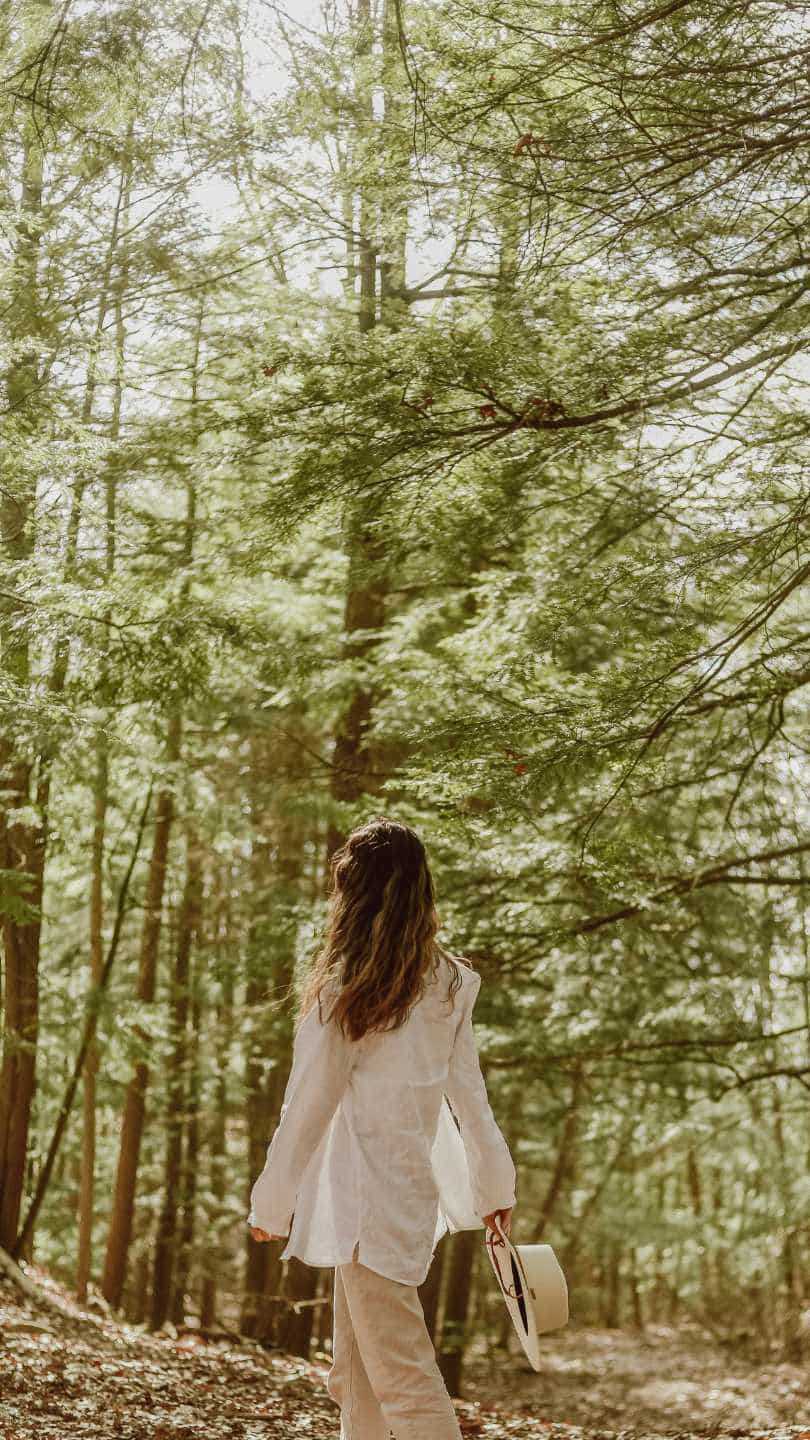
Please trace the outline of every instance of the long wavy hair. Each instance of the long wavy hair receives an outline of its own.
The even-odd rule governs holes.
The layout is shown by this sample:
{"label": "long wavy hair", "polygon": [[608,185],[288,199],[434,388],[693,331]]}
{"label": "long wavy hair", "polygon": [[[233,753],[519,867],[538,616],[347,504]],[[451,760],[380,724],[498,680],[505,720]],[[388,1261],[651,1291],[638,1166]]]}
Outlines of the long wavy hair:
{"label": "long wavy hair", "polygon": [[[423,991],[429,969],[436,970],[442,954],[457,962],[436,940],[438,925],[433,882],[424,846],[413,828],[379,816],[354,830],[331,858],[330,897],[323,943],[312,965],[298,1011],[299,1022],[326,989],[332,1006],[331,1013],[344,1035],[355,1041],[372,1031],[399,1029]],[[450,998],[461,985],[461,974],[453,964]]]}

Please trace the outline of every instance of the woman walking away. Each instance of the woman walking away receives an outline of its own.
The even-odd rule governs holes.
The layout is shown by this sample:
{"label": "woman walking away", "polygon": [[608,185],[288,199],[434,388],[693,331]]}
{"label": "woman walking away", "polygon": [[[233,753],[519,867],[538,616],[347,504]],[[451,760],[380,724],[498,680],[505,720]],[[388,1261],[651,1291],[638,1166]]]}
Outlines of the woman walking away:
{"label": "woman walking away", "polygon": [[508,1234],[514,1202],[515,1168],[488,1101],[470,1018],[481,980],[466,961],[452,956],[437,942],[433,884],[423,844],[411,827],[379,818],[354,831],[332,858],[332,888],[325,939],[300,1005],[292,1065],[278,1126],[268,1149],[265,1168],[252,1189],[249,1222],[255,1240],[288,1239],[281,1258],[296,1256],[311,1266],[335,1267],[333,1360],[326,1389],[341,1408],[341,1440],[418,1440],[461,1440],[455,1412],[439,1370],[417,1292],[427,1273],[436,1244],[446,1230],[493,1227],[497,1216]]}

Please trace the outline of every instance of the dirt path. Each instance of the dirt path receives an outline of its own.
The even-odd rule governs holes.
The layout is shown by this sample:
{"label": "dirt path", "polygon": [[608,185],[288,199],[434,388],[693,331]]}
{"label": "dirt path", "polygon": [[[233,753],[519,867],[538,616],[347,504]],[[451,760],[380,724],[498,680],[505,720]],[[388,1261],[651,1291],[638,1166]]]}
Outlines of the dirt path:
{"label": "dirt path", "polygon": [[468,1393],[476,1398],[503,1399],[525,1413],[613,1431],[644,1429],[654,1433],[674,1431],[712,1435],[719,1429],[742,1436],[787,1425],[803,1427],[810,1440],[810,1367],[774,1362],[762,1366],[723,1351],[705,1331],[650,1327],[641,1335],[634,1332],[596,1329],[560,1332],[543,1342],[543,1370],[539,1375],[515,1361],[505,1377],[494,1356],[468,1366]]}
{"label": "dirt path", "polygon": [[[310,1363],[267,1353],[252,1345],[206,1343],[190,1334],[176,1339],[150,1336],[133,1327],[79,1311],[63,1295],[64,1313],[41,1307],[0,1282],[0,1437],[4,1440],[254,1440],[288,1440],[292,1435],[337,1440],[336,1409],[324,1390],[325,1360]],[[724,1363],[717,1352],[701,1351],[694,1340],[656,1331],[647,1341],[612,1331],[567,1335],[548,1347],[545,1373],[538,1377],[511,1361],[505,1377],[503,1365],[478,1360],[470,1370],[470,1400],[457,1403],[463,1434],[492,1440],[649,1440],[664,1435],[682,1440],[717,1440],[724,1435],[756,1440],[810,1440],[810,1423],[801,1424],[800,1372],[793,1366],[757,1372]]]}

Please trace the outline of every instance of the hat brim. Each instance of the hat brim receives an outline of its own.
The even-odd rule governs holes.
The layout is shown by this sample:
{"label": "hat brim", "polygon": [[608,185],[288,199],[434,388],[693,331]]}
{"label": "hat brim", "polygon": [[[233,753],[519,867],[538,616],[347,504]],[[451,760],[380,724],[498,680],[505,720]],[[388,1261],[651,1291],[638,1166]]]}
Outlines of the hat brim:
{"label": "hat brim", "polygon": [[[531,1287],[520,1254],[503,1231],[487,1230],[486,1249],[502,1295],[522,1347],[533,1369],[540,1370],[539,1342]],[[496,1250],[503,1252],[496,1255]]]}

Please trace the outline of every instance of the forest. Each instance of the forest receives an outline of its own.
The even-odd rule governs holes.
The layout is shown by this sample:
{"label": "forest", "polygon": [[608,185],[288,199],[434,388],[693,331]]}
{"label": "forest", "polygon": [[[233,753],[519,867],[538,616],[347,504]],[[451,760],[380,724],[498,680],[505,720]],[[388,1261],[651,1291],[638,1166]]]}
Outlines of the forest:
{"label": "forest", "polygon": [[[309,1365],[329,1344],[331,1276],[250,1240],[247,1196],[278,1119],[293,1046],[293,1002],[323,929],[331,856],[352,827],[377,814],[405,821],[423,835],[436,881],[443,942],[483,976],[475,1025],[491,1102],[519,1167],[514,1237],[552,1243],[566,1274],[576,1334],[699,1334],[745,1364],[803,1366],[810,1355],[810,652],[809,194],[810,6],[798,0],[8,0],[0,9],[0,921],[1,925],[0,1254],[5,1273],[56,1288],[73,1317],[90,1308],[141,1336],[219,1336]],[[487,1355],[518,1363],[478,1233],[460,1232],[441,1241],[421,1297],[451,1394],[466,1396]]]}

